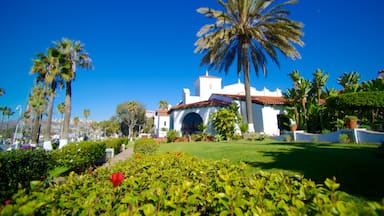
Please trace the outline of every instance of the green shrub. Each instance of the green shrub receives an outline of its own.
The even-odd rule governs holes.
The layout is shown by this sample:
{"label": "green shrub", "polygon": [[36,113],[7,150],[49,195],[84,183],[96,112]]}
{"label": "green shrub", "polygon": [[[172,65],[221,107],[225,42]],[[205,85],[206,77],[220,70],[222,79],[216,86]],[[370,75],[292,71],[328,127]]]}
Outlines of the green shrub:
{"label": "green shrub", "polygon": [[40,180],[47,177],[49,170],[53,168],[55,164],[54,163],[51,152],[38,149],[32,150],[16,150],[12,151],[0,152],[0,203],[4,203],[4,199],[9,199],[13,193],[17,192],[19,184],[23,188],[30,190],[30,181],[36,180]]}
{"label": "green shrub", "polygon": [[349,138],[348,134],[340,134],[338,140],[339,138],[339,142],[345,144],[351,143],[350,136]]}
{"label": "green shrub", "polygon": [[178,131],[174,130],[170,130],[168,131],[166,137],[167,135],[167,142],[174,142],[176,138],[180,137],[180,135]]}
{"label": "green shrub", "polygon": [[156,152],[159,149],[160,145],[160,144],[155,141],[156,140],[146,138],[142,138],[135,141],[134,147],[134,151],[135,153],[148,154],[152,154]]}
{"label": "green shrub", "polygon": [[[97,168],[92,175],[79,175],[71,174],[68,178],[68,183],[47,188],[36,188],[34,192],[27,195],[21,190],[6,207],[2,210],[1,215],[331,215],[380,215],[384,209],[383,204],[362,201],[358,203],[355,198],[339,190],[340,185],[333,180],[327,179],[323,186],[299,176],[289,176],[279,173],[272,173],[261,172],[247,175],[247,166],[243,163],[235,165],[225,160],[216,161],[204,160],[187,156],[180,152],[159,155],[143,156],[138,155],[124,163],[120,163],[110,169],[104,168]],[[121,173],[125,179],[116,187],[108,180],[114,173]]]}
{"label": "green shrub", "polygon": [[293,136],[291,134],[287,134],[286,136],[285,134],[285,141],[288,142],[293,142],[294,140]]}
{"label": "green shrub", "polygon": [[128,142],[129,141],[125,138],[114,138],[116,139],[111,139],[105,140],[106,146],[106,148],[112,148],[114,149],[114,153],[115,155],[119,153],[120,151],[121,145],[124,144],[126,145]]}
{"label": "green shrub", "polygon": [[312,142],[318,142],[318,136],[316,135],[315,134],[312,138]]}
{"label": "green shrub", "polygon": [[67,145],[60,149],[53,151],[54,158],[58,164],[58,165],[62,166],[67,167],[71,170],[78,172],[82,172],[86,170],[90,166],[101,160],[105,157],[106,143],[104,142],[98,142],[85,141],[77,143],[71,143]]}

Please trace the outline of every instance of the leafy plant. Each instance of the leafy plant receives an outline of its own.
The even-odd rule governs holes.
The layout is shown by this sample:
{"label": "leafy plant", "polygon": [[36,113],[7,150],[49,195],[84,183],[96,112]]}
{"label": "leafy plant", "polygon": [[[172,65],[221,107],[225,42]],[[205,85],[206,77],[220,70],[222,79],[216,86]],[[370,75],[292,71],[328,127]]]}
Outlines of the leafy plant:
{"label": "leafy plant", "polygon": [[351,140],[349,136],[347,135],[349,134],[342,133],[344,134],[340,134],[338,140],[339,138],[339,142],[345,144],[351,143]]}
{"label": "leafy plant", "polygon": [[170,130],[168,131],[166,137],[167,135],[167,142],[174,142],[177,137],[180,137],[180,135],[178,131],[171,129],[173,130]]}
{"label": "leafy plant", "polygon": [[71,143],[58,150],[54,150],[53,153],[54,158],[58,165],[61,166],[67,167],[71,170],[78,172],[82,172],[86,170],[90,166],[94,164],[98,161],[103,159],[105,157],[106,143],[104,142],[98,142],[84,141],[77,143]]}
{"label": "leafy plant", "polygon": [[156,152],[159,148],[160,144],[158,143],[153,139],[146,138],[142,138],[135,141],[134,147],[134,151],[135,153],[148,154],[152,154]]}
{"label": "leafy plant", "polygon": [[[258,172],[250,175],[246,174],[247,167],[243,162],[235,166],[226,160],[215,161],[203,160],[185,155],[181,152],[171,152],[166,154],[156,155],[137,155],[126,162],[118,164],[110,169],[104,168],[97,168],[92,175],[86,174],[80,175],[70,174],[65,184],[55,186],[44,189],[43,185],[37,184],[32,193],[26,194],[24,190],[19,191],[2,211],[0,215],[137,215],[329,215],[331,211],[336,215],[380,215],[384,209],[384,205],[376,202],[367,202],[359,203],[349,195],[339,190],[340,184],[333,179],[326,179],[323,186],[299,176],[290,176],[279,173]],[[110,181],[115,182],[114,186]]]}
{"label": "leafy plant", "polygon": [[37,149],[29,150],[16,150],[12,151],[0,152],[0,203],[4,203],[5,199],[10,198],[13,193],[17,192],[19,185],[23,188],[29,191],[30,187],[30,181],[43,179],[47,177],[50,169],[52,169],[55,165],[51,152],[46,151]]}

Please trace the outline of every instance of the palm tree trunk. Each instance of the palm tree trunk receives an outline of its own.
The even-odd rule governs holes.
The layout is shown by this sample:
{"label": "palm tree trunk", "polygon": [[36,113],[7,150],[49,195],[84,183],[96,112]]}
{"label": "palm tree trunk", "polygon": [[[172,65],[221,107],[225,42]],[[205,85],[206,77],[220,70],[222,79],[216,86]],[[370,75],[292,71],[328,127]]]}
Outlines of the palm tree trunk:
{"label": "palm tree trunk", "polygon": [[41,115],[37,115],[35,119],[33,120],[33,124],[31,137],[31,141],[33,144],[35,141],[37,145],[39,141],[39,134],[40,136],[39,131],[40,131],[39,129],[40,127]]}
{"label": "palm tree trunk", "polygon": [[67,81],[66,84],[66,90],[65,107],[65,111],[64,124],[64,128],[63,137],[64,139],[68,139],[70,123],[71,107],[71,81]]}
{"label": "palm tree trunk", "polygon": [[249,67],[248,50],[248,46],[249,46],[247,42],[244,42],[242,45],[243,62],[244,82],[245,89],[246,103],[246,108],[248,127],[248,132],[254,132],[253,116],[252,109],[252,101],[250,89],[250,74]]}
{"label": "palm tree trunk", "polygon": [[54,92],[51,92],[49,97],[48,112],[47,124],[46,128],[45,135],[44,134],[45,141],[49,141],[51,136],[51,131],[52,119],[53,113],[54,97]]}

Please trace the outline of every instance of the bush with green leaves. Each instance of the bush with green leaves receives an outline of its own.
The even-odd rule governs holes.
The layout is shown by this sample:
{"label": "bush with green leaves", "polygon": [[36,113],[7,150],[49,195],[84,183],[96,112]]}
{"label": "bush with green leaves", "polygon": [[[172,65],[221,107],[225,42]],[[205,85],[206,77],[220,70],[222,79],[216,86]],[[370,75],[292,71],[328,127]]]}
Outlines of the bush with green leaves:
{"label": "bush with green leaves", "polygon": [[52,169],[55,165],[51,152],[38,149],[32,149],[30,150],[17,150],[2,152],[0,152],[0,203],[4,203],[4,200],[9,199],[12,194],[16,193],[19,187],[20,186],[28,191],[30,188],[30,181],[36,180],[40,180],[46,178],[50,169]]}
{"label": "bush with green leaves", "polygon": [[156,152],[159,149],[160,145],[159,143],[158,143],[153,139],[146,138],[136,139],[134,146],[134,151],[135,153],[148,154],[152,154]]}
{"label": "bush with green leaves", "polygon": [[171,129],[173,130],[170,130],[168,131],[166,136],[167,138],[167,142],[173,142],[177,139],[176,138],[180,137],[180,135],[178,131]]}
{"label": "bush with green leaves", "polygon": [[90,166],[101,160],[105,157],[106,143],[102,142],[82,141],[84,142],[72,143],[67,145],[60,149],[53,151],[54,158],[58,165],[61,166],[67,167],[71,170],[78,172],[84,171]]}
{"label": "bush with green leaves", "polygon": [[120,151],[121,145],[124,144],[128,144],[128,140],[125,138],[113,138],[115,139],[111,139],[105,140],[106,146],[106,148],[113,148],[114,150],[114,154],[117,155]]}
{"label": "bush with green leaves", "polygon": [[[242,163],[235,165],[226,160],[214,161],[187,156],[180,152],[172,152],[167,154],[155,155],[137,155],[126,161],[110,168],[98,168],[91,174],[77,175],[71,172],[65,184],[51,186],[45,190],[43,186],[35,188],[33,193],[27,194],[22,190],[13,197],[10,204],[1,211],[1,215],[327,215],[331,213],[335,215],[381,215],[384,210],[384,205],[379,203],[362,201],[339,190],[340,185],[333,180],[327,179],[324,186],[299,176],[290,176],[280,173],[272,173],[260,172],[248,175],[246,164]],[[116,186],[109,179],[118,173],[124,177]]]}
{"label": "bush with green leaves", "polygon": [[344,134],[340,134],[338,138],[340,143],[346,144],[351,143],[351,140],[349,136],[347,135],[349,134],[342,133]]}

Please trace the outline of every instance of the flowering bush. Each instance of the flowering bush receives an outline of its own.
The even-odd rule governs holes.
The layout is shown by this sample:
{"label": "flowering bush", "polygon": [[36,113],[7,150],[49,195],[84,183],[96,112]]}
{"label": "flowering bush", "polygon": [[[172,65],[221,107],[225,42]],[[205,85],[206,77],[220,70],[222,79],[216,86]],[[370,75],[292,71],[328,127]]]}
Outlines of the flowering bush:
{"label": "flowering bush", "polygon": [[[261,172],[249,175],[245,164],[234,165],[225,160],[217,161],[201,160],[179,152],[159,155],[140,155],[110,168],[99,168],[95,170],[93,175],[77,175],[71,172],[66,184],[53,186],[46,189],[42,187],[38,188],[27,196],[24,191],[20,191],[6,207],[1,211],[0,215],[331,215],[381,215],[384,210],[384,205],[374,202],[355,201],[355,198],[339,190],[340,185],[333,180],[327,179],[323,186],[299,176],[291,176]],[[111,185],[110,181],[120,182],[119,186]],[[124,184],[120,183],[124,175]]]}
{"label": "flowering bush", "polygon": [[123,181],[124,180],[124,176],[123,173],[119,172],[117,173],[113,173],[110,179],[109,179],[113,185],[114,187],[118,187]]}

